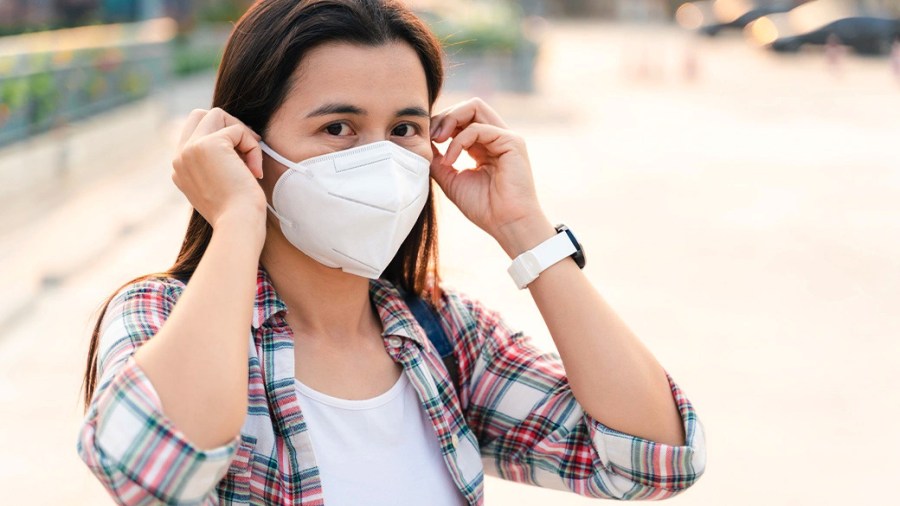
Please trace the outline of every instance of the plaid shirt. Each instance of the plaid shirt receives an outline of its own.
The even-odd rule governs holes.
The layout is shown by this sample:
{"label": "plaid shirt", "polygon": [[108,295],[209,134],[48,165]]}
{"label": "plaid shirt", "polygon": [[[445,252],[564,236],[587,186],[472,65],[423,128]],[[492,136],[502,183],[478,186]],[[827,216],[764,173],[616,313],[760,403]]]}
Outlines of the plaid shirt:
{"label": "plaid shirt", "polygon": [[[372,281],[369,295],[384,325],[383,340],[387,353],[403,368],[433,425],[449,474],[470,505],[483,505],[483,472],[514,481],[573,492],[587,497],[629,499],[663,499],[693,485],[705,468],[704,432],[689,401],[669,377],[672,392],[684,422],[686,445],[678,447],[659,444],[610,429],[584,412],[573,396],[558,354],[537,350],[526,335],[511,331],[497,314],[461,294],[446,291],[438,307],[439,317],[453,343],[460,370],[460,390],[457,396],[442,360],[394,286],[384,281]],[[174,279],[147,280],[129,285],[116,295],[104,316],[101,331],[98,367],[101,377],[81,429],[77,447],[80,456],[120,505],[183,504],[323,505],[325,497],[306,424],[294,387],[294,356],[292,336],[283,317],[286,307],[274,290],[266,271],[259,269],[257,295],[248,342],[249,356],[248,414],[240,435],[222,447],[206,450],[197,449],[164,413],[153,386],[132,358],[136,349],[159,331],[185,285]]]}

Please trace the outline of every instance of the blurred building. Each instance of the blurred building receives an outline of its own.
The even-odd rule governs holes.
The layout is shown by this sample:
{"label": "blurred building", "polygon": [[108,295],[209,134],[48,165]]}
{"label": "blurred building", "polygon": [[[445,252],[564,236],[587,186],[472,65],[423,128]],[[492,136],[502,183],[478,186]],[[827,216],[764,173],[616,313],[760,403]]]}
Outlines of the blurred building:
{"label": "blurred building", "polygon": [[173,17],[182,27],[189,27],[198,21],[234,21],[251,5],[252,0],[0,0],[0,34],[9,34],[57,28],[107,23],[134,22],[162,16]]}
{"label": "blurred building", "polygon": [[70,27],[108,22],[133,21],[155,17],[163,13],[164,0],[0,0],[0,24],[8,34],[16,29],[23,31],[32,31],[44,28]]}
{"label": "blurred building", "polygon": [[574,17],[581,17],[586,16],[615,19],[651,20],[671,18],[678,6],[687,0],[544,0],[548,15]]}
{"label": "blurred building", "polygon": [[[559,16],[580,17],[587,16],[626,20],[649,20],[672,19],[679,6],[690,0],[544,0],[546,11],[549,15]],[[860,11],[865,12],[890,13],[900,18],[900,0],[817,0],[825,2],[841,2],[851,6],[859,7]]]}
{"label": "blurred building", "polygon": [[855,0],[855,3],[863,10],[870,12],[882,12],[889,13],[900,18],[900,0]]}
{"label": "blurred building", "polygon": [[0,0],[0,26],[5,27],[49,25],[54,16],[53,0]]}

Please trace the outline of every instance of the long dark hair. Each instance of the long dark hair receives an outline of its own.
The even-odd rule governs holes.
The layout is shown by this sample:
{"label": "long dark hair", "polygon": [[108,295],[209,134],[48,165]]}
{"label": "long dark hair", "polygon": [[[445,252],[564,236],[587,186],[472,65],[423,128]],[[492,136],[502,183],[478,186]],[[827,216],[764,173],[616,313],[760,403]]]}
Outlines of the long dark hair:
{"label": "long dark hair", "polygon": [[[326,42],[345,42],[374,47],[396,40],[410,44],[417,53],[425,71],[430,105],[434,104],[443,82],[442,50],[439,42],[427,26],[406,7],[393,0],[261,0],[255,3],[236,24],[228,40],[217,76],[212,106],[221,108],[241,120],[252,129],[264,136],[271,117],[284,100],[292,84],[291,77],[305,54],[312,49]],[[406,290],[434,300],[437,296],[437,225],[432,193],[428,194],[427,203],[417,222],[381,277]],[[206,250],[213,233],[212,226],[194,209],[180,250],[174,264],[167,271],[141,276],[124,284],[120,288],[145,279],[162,277],[186,280],[193,274]],[[85,410],[89,405],[97,383],[98,342],[102,317],[117,290],[102,305],[91,337],[84,380]]]}

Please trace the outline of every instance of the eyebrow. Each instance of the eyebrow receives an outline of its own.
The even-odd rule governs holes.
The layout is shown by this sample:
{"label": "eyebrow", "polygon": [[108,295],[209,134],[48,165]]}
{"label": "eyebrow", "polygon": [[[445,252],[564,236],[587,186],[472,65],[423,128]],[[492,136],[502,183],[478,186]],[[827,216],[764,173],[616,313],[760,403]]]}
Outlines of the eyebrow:
{"label": "eyebrow", "polygon": [[409,107],[399,110],[396,115],[397,117],[408,116],[421,117],[426,118],[430,118],[430,114],[424,109],[420,107]]}
{"label": "eyebrow", "polygon": [[[321,106],[309,113],[306,117],[309,118],[334,114],[343,114],[366,115],[367,111],[354,105],[341,103],[329,103]],[[399,117],[408,116],[413,116],[417,117],[430,118],[430,114],[424,109],[420,107],[415,106],[404,108],[398,111],[395,116]]]}

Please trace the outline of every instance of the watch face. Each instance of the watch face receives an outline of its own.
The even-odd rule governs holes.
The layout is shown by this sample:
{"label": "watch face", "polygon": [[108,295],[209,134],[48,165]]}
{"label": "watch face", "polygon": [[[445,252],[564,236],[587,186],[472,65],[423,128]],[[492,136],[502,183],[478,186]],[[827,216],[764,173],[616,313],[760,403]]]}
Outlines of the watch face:
{"label": "watch face", "polygon": [[583,251],[580,247],[572,257],[580,269],[583,269],[586,264],[586,258]]}
{"label": "watch face", "polygon": [[575,261],[579,268],[583,269],[586,263],[586,259],[583,248],[572,232],[567,226],[560,224],[555,227],[558,233],[565,231],[571,242],[572,242],[577,251],[570,256]]}

